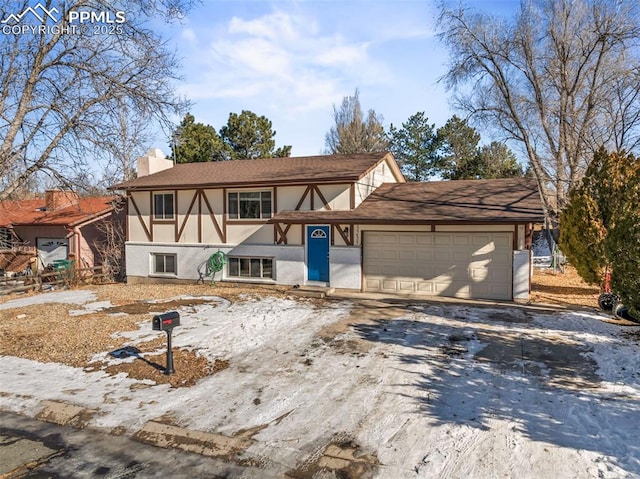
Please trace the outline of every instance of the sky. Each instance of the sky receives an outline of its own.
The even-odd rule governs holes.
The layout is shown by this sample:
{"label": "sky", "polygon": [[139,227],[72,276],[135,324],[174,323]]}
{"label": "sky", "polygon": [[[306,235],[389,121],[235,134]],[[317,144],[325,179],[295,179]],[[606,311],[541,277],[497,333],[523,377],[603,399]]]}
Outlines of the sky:
{"label": "sky", "polygon": [[[358,87],[363,110],[373,109],[383,117],[386,129],[391,124],[398,127],[417,111],[424,111],[431,122],[440,127],[455,113],[450,106],[446,89],[438,80],[446,72],[447,52],[438,39],[436,26],[437,8],[434,0],[367,1],[363,0],[211,1],[204,0],[202,5],[195,7],[184,20],[166,30],[168,40],[182,60],[182,80],[176,84],[177,91],[192,102],[191,112],[198,122],[212,125],[217,130],[226,123],[230,113],[248,110],[271,119],[277,146],[292,145],[292,156],[318,155],[325,151],[325,135],[333,124],[333,105],[337,106]],[[473,4],[482,8],[507,9],[514,2],[485,0]],[[155,146],[169,154],[167,137],[158,135]]]}

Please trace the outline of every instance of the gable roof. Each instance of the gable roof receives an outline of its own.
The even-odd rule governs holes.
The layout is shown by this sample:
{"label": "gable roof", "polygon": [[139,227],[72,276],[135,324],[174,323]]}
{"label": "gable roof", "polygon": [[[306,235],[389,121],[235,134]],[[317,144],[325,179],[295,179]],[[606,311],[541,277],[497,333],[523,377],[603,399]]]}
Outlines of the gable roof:
{"label": "gable roof", "polygon": [[102,197],[93,197],[79,198],[76,204],[51,211],[45,209],[46,202],[45,198],[37,199],[4,201],[0,202],[0,227],[23,226],[29,225],[68,226],[75,226],[91,219],[113,211],[114,207],[113,202],[119,197],[113,196],[106,196]]}
{"label": "gable roof", "polygon": [[489,180],[461,180],[383,184],[366,198],[366,200],[353,211],[286,211],[273,216],[271,223],[339,223],[354,222],[364,224],[401,223],[410,224],[463,222],[468,223],[538,223],[544,221],[544,213],[536,180],[531,178],[512,178]]}
{"label": "gable roof", "polygon": [[398,181],[405,181],[391,154],[382,152],[344,155],[329,155],[240,160],[178,164],[171,168],[146,176],[114,185],[110,189],[148,189],[202,187],[217,187],[289,184],[330,183],[357,181],[385,159],[389,159]]}

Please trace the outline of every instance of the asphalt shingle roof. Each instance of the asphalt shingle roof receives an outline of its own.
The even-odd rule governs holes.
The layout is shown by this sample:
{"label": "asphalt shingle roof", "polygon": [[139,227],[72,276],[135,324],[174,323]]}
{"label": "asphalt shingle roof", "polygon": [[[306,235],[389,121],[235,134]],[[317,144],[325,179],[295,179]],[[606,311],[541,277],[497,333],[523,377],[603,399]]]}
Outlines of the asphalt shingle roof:
{"label": "asphalt shingle roof", "polygon": [[352,211],[285,211],[277,214],[270,222],[293,223],[338,223],[342,222],[371,223],[451,223],[455,222],[486,223],[542,222],[545,217],[536,180],[529,178],[514,178],[510,179],[441,181],[382,184],[359,207]]}
{"label": "asphalt shingle roof", "polygon": [[111,189],[149,189],[199,187],[216,187],[267,184],[305,184],[317,182],[337,182],[358,180],[385,157],[387,153],[363,153],[363,154],[293,157],[178,164],[171,168],[146,176],[112,186]]}

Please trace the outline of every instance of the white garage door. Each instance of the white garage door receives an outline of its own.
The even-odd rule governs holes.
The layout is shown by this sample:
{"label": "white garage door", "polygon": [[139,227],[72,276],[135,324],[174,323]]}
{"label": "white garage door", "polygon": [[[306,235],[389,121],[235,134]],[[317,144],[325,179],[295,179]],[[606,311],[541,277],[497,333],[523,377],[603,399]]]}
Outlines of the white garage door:
{"label": "white garage door", "polygon": [[69,244],[69,240],[65,238],[37,238],[37,248],[41,263],[41,266],[46,266],[53,263],[56,260],[68,259]]}
{"label": "white garage door", "polygon": [[365,291],[374,292],[411,293],[467,298],[512,300],[512,233],[425,233],[403,232],[380,232],[366,231],[363,240],[363,262]]}

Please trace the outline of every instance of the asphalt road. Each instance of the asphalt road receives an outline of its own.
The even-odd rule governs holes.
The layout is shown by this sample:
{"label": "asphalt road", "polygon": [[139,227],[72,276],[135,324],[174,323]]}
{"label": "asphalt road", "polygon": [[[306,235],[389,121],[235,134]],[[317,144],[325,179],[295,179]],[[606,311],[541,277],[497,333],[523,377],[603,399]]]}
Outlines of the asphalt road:
{"label": "asphalt road", "polygon": [[39,421],[10,413],[0,412],[0,479],[59,479],[101,478],[108,479],[187,478],[191,479],[228,478],[271,478],[268,471],[231,464],[215,459],[181,451],[164,449],[139,443],[127,437],[110,435],[93,430],[72,428]]}

